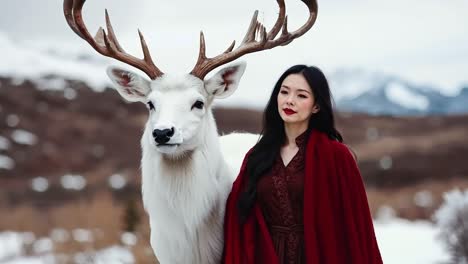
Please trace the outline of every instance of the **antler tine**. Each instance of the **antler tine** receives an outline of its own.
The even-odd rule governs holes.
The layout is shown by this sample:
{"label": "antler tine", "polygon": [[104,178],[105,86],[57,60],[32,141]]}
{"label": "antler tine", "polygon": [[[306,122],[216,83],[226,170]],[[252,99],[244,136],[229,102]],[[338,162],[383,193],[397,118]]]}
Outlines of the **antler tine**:
{"label": "antler tine", "polygon": [[301,36],[305,33],[312,27],[316,20],[317,16],[317,3],[313,0],[302,0],[309,8],[310,15],[306,23],[295,31],[289,33],[287,29],[287,16],[285,19],[281,36],[277,39],[267,43],[266,48],[269,49],[275,47],[279,45],[287,45],[293,40]]}
{"label": "antler tine", "polygon": [[[312,27],[316,20],[318,7],[316,0],[300,0],[309,8],[309,17],[305,24],[295,31],[289,34],[287,27],[287,19],[284,0],[277,0],[280,11],[276,22],[271,30],[267,34],[265,27],[257,21],[258,11],[255,11],[246,34],[239,47],[235,49],[230,48],[225,52],[212,58],[206,58],[205,42],[200,43],[200,47],[203,46],[203,56],[201,55],[202,49],[200,48],[200,53],[196,64],[191,73],[193,75],[203,79],[208,72],[219,66],[230,62],[246,54],[289,44],[295,39],[303,35]],[[280,30],[282,31],[281,35],[277,38],[276,37]],[[259,39],[257,41],[257,34]],[[200,41],[202,42],[202,37]]]}
{"label": "antler tine", "polygon": [[284,0],[277,0],[278,5],[280,10],[278,16],[278,18],[275,24],[268,34],[268,40],[270,40],[274,39],[282,27],[283,21],[285,19],[286,11]]}
{"label": "antler tine", "polygon": [[200,31],[200,41],[199,56],[198,61],[201,62],[207,59],[205,53],[206,53],[206,49],[204,35],[202,31]]}
{"label": "antler tine", "polygon": [[224,53],[228,53],[232,51],[235,46],[235,39],[228,48]]}
{"label": "antler tine", "polygon": [[107,9],[105,9],[105,15],[107,32],[108,32],[109,39],[116,47],[120,52],[124,52],[115,35],[110,19]]}
{"label": "antler tine", "polygon": [[82,36],[81,32],[78,30],[73,17],[73,10],[74,0],[64,0],[63,6],[64,14],[65,17],[68,24],[77,35],[84,39],[84,36]]}
{"label": "antler tine", "polygon": [[107,10],[105,12],[107,35],[103,28],[99,29],[95,37],[92,37],[84,24],[82,16],[82,8],[86,0],[64,0],[63,8],[65,17],[68,24],[76,34],[89,43],[96,51],[105,56],[113,58],[137,68],[146,73],[151,79],[155,79],[163,75],[163,72],[156,67],[151,58],[147,45],[141,32],[139,31],[140,40],[144,56],[144,58],[140,59],[125,52],[119,43],[114,32]]}
{"label": "antler tine", "polygon": [[[158,69],[154,63],[152,59],[147,45],[143,35],[139,29],[138,31],[141,45],[144,56],[144,61],[153,68]],[[162,72],[160,72],[161,74],[162,76]]]}
{"label": "antler tine", "polygon": [[255,39],[255,33],[258,23],[258,10],[256,10],[253,15],[248,29],[245,36],[244,37],[243,42],[242,40],[241,45],[245,43],[247,43]]}

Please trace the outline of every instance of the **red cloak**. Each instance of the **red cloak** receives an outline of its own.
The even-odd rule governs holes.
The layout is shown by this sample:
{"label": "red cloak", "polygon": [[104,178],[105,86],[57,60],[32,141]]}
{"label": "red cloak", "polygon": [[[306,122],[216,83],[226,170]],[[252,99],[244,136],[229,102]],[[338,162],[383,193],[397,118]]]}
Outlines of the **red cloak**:
{"label": "red cloak", "polygon": [[[313,130],[307,144],[305,161],[304,194],[304,238],[307,264],[378,264],[383,263],[375,236],[373,225],[366,194],[361,176],[355,161],[349,150],[344,144],[329,139],[326,134]],[[242,264],[265,263],[278,264],[277,256],[259,205],[255,204],[250,215],[244,224],[240,224],[237,203],[247,178],[246,173],[246,166],[247,154],[227,201],[224,229],[225,240],[223,258],[223,264]]]}

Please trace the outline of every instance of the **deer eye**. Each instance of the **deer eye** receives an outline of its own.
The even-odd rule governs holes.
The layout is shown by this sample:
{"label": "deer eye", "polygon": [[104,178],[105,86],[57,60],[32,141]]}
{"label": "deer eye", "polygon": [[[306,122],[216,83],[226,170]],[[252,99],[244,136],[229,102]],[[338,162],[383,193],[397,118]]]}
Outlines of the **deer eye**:
{"label": "deer eye", "polygon": [[192,106],[192,110],[194,108],[200,109],[203,109],[204,103],[201,101],[197,100]]}
{"label": "deer eye", "polygon": [[147,104],[150,110],[154,110],[155,108],[152,102],[150,100]]}

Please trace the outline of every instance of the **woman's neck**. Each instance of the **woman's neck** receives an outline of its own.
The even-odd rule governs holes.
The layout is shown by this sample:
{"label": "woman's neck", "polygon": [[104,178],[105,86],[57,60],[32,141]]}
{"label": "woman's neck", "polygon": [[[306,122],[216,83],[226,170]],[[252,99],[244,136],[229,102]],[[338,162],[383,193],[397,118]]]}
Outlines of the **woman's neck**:
{"label": "woman's neck", "polygon": [[306,131],[307,129],[307,125],[309,124],[297,124],[285,123],[285,131],[286,139],[285,146],[296,146],[296,138]]}

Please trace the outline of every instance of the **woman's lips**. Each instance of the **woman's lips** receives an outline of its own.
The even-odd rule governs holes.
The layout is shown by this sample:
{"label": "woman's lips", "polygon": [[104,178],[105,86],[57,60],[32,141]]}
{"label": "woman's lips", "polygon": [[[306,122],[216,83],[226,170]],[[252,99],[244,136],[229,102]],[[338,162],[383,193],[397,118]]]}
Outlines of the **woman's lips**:
{"label": "woman's lips", "polygon": [[284,111],[284,113],[288,115],[291,115],[296,113],[297,112],[291,109],[287,108],[282,110]]}

